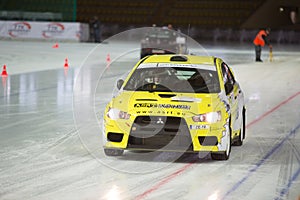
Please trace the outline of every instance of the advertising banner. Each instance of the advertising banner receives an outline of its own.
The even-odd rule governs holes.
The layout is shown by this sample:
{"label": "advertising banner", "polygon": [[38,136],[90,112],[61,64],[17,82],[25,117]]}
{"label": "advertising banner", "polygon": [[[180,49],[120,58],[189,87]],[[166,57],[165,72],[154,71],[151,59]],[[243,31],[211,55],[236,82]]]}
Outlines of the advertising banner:
{"label": "advertising banner", "polygon": [[87,24],[67,22],[42,22],[20,21],[0,21],[0,38],[23,39],[32,39],[53,40],[57,40],[80,41],[88,41],[89,29]]}

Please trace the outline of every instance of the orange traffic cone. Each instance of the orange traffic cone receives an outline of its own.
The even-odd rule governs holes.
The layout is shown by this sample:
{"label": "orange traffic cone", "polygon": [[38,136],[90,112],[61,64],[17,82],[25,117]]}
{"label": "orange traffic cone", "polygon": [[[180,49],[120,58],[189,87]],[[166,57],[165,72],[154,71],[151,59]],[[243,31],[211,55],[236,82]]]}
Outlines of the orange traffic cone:
{"label": "orange traffic cone", "polygon": [[106,60],[108,64],[111,62],[110,54],[107,54]]}
{"label": "orange traffic cone", "polygon": [[110,54],[107,54],[106,61],[106,68],[109,68],[110,66],[111,61]]}
{"label": "orange traffic cone", "polygon": [[66,57],[64,66],[65,68],[69,67],[68,60]]}
{"label": "orange traffic cone", "polygon": [[3,77],[7,77],[8,75],[6,69],[6,65],[4,65],[3,68],[1,76]]}
{"label": "orange traffic cone", "polygon": [[59,48],[59,44],[57,43],[56,43],[51,47],[54,48]]}

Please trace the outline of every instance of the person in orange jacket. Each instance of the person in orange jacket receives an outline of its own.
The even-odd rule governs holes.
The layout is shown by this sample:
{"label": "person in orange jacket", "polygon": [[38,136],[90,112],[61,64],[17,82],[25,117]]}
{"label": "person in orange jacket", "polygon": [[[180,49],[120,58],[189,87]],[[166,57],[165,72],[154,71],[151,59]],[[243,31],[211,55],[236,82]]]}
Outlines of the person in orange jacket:
{"label": "person in orange jacket", "polygon": [[256,58],[256,62],[262,62],[261,57],[261,53],[262,47],[264,47],[266,43],[269,47],[271,51],[272,47],[272,45],[270,43],[268,39],[268,35],[270,34],[270,28],[268,28],[266,29],[260,30],[254,39],[253,42],[255,46],[255,52]]}

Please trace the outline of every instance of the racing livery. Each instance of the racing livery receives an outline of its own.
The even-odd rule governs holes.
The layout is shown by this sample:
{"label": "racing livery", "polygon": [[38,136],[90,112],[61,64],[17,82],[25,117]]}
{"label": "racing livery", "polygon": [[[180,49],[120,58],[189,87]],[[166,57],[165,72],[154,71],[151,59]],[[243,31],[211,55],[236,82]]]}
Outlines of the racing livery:
{"label": "racing livery", "polygon": [[231,69],[222,59],[209,56],[181,55],[176,54],[174,55],[154,55],[145,57],[138,62],[125,80],[118,80],[117,85],[119,92],[106,106],[104,115],[103,132],[105,138],[104,149],[105,154],[109,156],[121,156],[125,150],[147,150],[189,152],[210,152],[213,160],[227,160],[230,155],[232,145],[242,146],[245,135],[245,112],[244,95]]}

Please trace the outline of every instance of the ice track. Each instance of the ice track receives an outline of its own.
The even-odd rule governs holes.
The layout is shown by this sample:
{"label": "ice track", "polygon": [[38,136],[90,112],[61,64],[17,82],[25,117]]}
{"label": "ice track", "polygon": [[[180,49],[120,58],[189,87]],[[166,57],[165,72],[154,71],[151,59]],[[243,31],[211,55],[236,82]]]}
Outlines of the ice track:
{"label": "ice track", "polygon": [[[203,44],[208,54],[222,57],[232,68],[246,95],[247,107],[247,135],[243,147],[232,147],[231,158],[227,161],[219,162],[211,160],[209,155],[166,153],[157,152],[150,155],[127,151],[123,157],[111,158],[104,155],[102,149],[101,131],[103,110],[105,105],[116,91],[115,84],[117,79],[127,73],[139,58],[139,44],[127,42],[104,43],[102,48],[94,44],[61,43],[59,49],[51,49],[52,43],[44,42],[27,42],[1,41],[0,60],[2,65],[6,64],[9,76],[1,82],[0,93],[0,200],[26,199],[30,200],[53,199],[69,200],[98,199],[166,199],[253,200],[279,199],[296,200],[300,194],[300,58],[299,46],[274,45],[274,61],[269,63],[267,51],[263,49],[263,63],[253,63],[254,51],[252,46],[246,43],[236,44]],[[66,56],[70,63],[69,69],[64,69],[63,64]],[[112,63],[107,67],[106,58],[109,53]]]}

